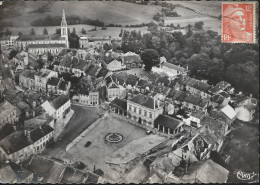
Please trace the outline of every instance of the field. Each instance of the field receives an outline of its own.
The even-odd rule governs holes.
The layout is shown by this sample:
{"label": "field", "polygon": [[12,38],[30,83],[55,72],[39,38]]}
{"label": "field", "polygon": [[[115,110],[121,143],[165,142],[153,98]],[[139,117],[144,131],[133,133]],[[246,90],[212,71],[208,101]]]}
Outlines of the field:
{"label": "field", "polygon": [[4,19],[7,21],[12,21],[14,24],[14,26],[25,27],[29,26],[32,21],[37,19],[46,17],[48,15],[57,16],[61,16],[63,7],[67,15],[76,15],[92,19],[98,19],[108,24],[112,23],[126,25],[134,24],[149,23],[152,19],[153,15],[161,10],[160,6],[143,5],[141,6],[133,3],[123,2],[105,2],[91,1],[85,2],[79,1],[75,2],[71,1],[61,2],[51,2],[48,7],[49,12],[43,13],[32,13],[30,14],[28,13],[37,9],[43,5],[45,5],[50,2],[35,2],[30,1],[26,2],[19,2],[14,9],[20,12],[21,16]]}
{"label": "field", "polygon": [[[117,181],[120,177],[120,173],[109,166],[105,161],[106,158],[110,156],[116,151],[131,142],[137,139],[142,138],[146,136],[145,129],[140,128],[136,126],[117,119],[110,116],[103,118],[99,123],[91,130],[87,133],[85,137],[72,147],[63,157],[69,159],[69,160],[80,161],[84,162],[87,166],[88,169],[92,171],[95,165],[95,169],[101,168],[104,172],[106,177],[113,180]],[[118,133],[123,136],[123,140],[118,143],[109,143],[105,140],[105,136],[109,133]],[[92,141],[91,145],[88,147],[84,147],[87,141]]]}
{"label": "field", "polygon": [[180,4],[186,7],[196,10],[196,12],[190,10],[183,7],[176,7],[174,10],[182,17],[175,17],[171,18],[171,23],[175,24],[180,24],[180,26],[185,26],[189,24],[193,25],[195,22],[202,21],[204,22],[204,29],[208,30],[210,29],[219,33],[220,33],[221,27],[221,22],[219,19],[207,16],[208,15],[215,16],[219,16],[221,13],[221,6],[220,2],[192,2],[188,1],[190,2],[172,2],[170,3],[176,4]]}
{"label": "field", "polygon": [[[81,25],[83,24],[79,25],[69,25],[68,28],[72,31],[74,27],[78,35],[83,35],[81,32],[82,28],[83,28],[87,31],[86,34],[87,35],[91,37],[93,36],[96,37],[111,36],[112,38],[114,37],[118,37],[121,30],[121,29],[129,31],[137,30],[138,32],[140,29],[141,33],[147,33],[148,31],[146,25],[145,27],[135,28],[129,28],[111,27],[107,27],[107,29],[105,30],[103,30],[100,28],[98,26],[96,31],[88,31],[94,28],[94,26],[86,25]],[[35,33],[40,35],[43,34],[43,29],[45,28],[48,30],[48,34],[54,34],[57,28],[60,28],[60,26],[50,26],[46,27],[9,27],[8,28],[14,35],[16,35],[20,32],[22,32],[24,34],[29,34],[31,30],[31,28],[34,28],[35,32]]]}

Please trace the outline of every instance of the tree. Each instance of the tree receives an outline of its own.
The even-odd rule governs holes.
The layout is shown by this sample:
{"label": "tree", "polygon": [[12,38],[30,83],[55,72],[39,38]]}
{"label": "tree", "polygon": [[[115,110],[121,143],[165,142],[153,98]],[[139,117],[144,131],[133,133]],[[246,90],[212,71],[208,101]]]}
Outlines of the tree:
{"label": "tree", "polygon": [[31,28],[31,32],[30,33],[31,35],[35,35],[35,31],[34,28]]}
{"label": "tree", "polygon": [[61,28],[57,28],[56,30],[56,34],[61,34]]}
{"label": "tree", "polygon": [[112,50],[112,46],[107,43],[106,42],[103,46],[103,48],[106,52],[110,50],[111,48]]}
{"label": "tree", "polygon": [[188,38],[193,34],[192,27],[189,23],[186,27],[186,37]]}
{"label": "tree", "polygon": [[105,24],[102,28],[102,30],[106,30],[107,29]]}
{"label": "tree", "polygon": [[23,34],[20,30],[18,34],[19,36],[23,35]]}
{"label": "tree", "polygon": [[83,27],[81,31],[82,34],[86,34],[86,31]]}
{"label": "tree", "polygon": [[160,57],[157,51],[153,49],[145,49],[141,54],[141,58],[144,63],[145,67],[146,72],[147,71],[151,71],[152,67],[158,65],[160,60],[159,59]]}
{"label": "tree", "polygon": [[76,35],[76,30],[74,26],[73,29],[72,33]]}
{"label": "tree", "polygon": [[122,28],[119,34],[119,37],[122,37],[123,35],[123,30]]}
{"label": "tree", "polygon": [[196,22],[194,27],[196,28],[194,29],[203,30],[203,28],[204,22],[200,21],[198,22]]}
{"label": "tree", "polygon": [[44,28],[43,33],[44,35],[48,35],[48,32],[46,28]]}
{"label": "tree", "polygon": [[10,51],[9,55],[8,59],[9,57],[9,60],[15,57],[18,52],[18,51],[13,49],[13,50]]}
{"label": "tree", "polygon": [[7,28],[6,27],[5,34],[7,36],[12,35],[12,32]]}

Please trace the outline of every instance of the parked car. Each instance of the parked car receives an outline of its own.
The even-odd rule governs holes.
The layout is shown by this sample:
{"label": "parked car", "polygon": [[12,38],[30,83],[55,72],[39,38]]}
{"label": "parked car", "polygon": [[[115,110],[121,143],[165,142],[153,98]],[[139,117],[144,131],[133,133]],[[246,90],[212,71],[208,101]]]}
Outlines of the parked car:
{"label": "parked car", "polygon": [[151,130],[147,130],[146,133],[148,135],[149,135],[153,132]]}
{"label": "parked car", "polygon": [[84,146],[87,147],[89,147],[91,144],[90,140],[89,142],[88,140]]}

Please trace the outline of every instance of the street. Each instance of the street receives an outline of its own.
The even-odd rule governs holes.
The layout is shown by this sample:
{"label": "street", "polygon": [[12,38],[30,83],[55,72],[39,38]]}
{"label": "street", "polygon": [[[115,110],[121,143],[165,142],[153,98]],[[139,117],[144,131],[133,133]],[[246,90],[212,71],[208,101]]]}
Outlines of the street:
{"label": "street", "polygon": [[74,110],[74,114],[66,126],[63,132],[56,143],[51,147],[46,149],[43,153],[43,154],[48,155],[52,155],[50,156],[56,157],[60,156],[65,150],[66,146],[71,142],[86,129],[96,120],[99,118],[99,115],[104,113],[104,110],[103,110],[99,108],[91,108],[75,105],[71,105],[72,109]]}

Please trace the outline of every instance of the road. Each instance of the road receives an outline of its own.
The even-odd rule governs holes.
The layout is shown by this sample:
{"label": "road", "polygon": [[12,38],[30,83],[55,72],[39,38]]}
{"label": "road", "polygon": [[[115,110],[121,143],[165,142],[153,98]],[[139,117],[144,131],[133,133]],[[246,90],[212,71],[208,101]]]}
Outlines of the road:
{"label": "road", "polygon": [[60,138],[51,148],[47,148],[43,153],[45,155],[49,155],[57,158],[61,156],[65,151],[66,146],[71,142],[86,129],[94,122],[99,118],[99,114],[103,114],[104,112],[105,111],[99,108],[89,108],[81,106],[76,105],[72,105],[72,109],[74,110],[74,114],[66,126],[65,129],[60,137]]}

